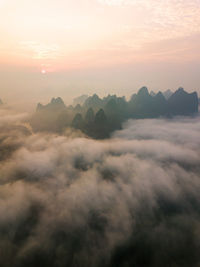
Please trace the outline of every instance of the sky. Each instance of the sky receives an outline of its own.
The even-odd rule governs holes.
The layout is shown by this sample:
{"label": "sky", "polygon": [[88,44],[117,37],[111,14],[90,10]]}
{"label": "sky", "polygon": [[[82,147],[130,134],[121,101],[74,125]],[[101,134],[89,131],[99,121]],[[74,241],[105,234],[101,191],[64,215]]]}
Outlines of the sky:
{"label": "sky", "polygon": [[110,93],[129,96],[144,85],[155,91],[170,89],[175,90],[181,86],[190,91],[199,91],[200,77],[199,73],[200,65],[200,0],[83,0],[34,0],[0,0],[0,98],[10,103],[17,103],[19,107],[26,105],[32,107],[39,101],[47,101],[54,96],[60,96],[69,104],[75,96],[82,94],[90,94],[97,93],[101,96]]}

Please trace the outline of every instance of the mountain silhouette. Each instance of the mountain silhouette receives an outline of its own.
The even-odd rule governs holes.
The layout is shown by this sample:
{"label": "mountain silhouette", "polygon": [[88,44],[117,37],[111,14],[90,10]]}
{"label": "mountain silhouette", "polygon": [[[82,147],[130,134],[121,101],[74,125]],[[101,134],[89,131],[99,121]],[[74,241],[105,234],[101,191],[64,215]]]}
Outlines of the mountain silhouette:
{"label": "mountain silhouette", "polygon": [[85,102],[84,101],[84,106],[87,107],[97,109],[95,108],[100,108],[102,105],[102,101],[103,103],[102,98],[101,100],[97,94],[95,94],[92,96],[87,98]]}
{"label": "mountain silhouette", "polygon": [[178,115],[195,115],[198,111],[198,97],[196,92],[188,93],[182,88],[180,88],[173,93],[169,89],[163,93],[159,92],[156,94],[148,91],[147,87],[143,87],[138,90],[138,92],[132,95],[129,101],[126,101],[125,97],[118,97],[115,95],[109,95],[101,99],[97,94],[87,97],[82,105],[78,104],[75,106],[66,106],[61,98],[52,98],[51,102],[46,105],[38,104],[37,107],[36,112],[30,120],[30,122],[34,131],[45,131],[60,132],[64,131],[66,127],[71,127],[80,130],[90,137],[100,139],[106,138],[115,130],[120,129],[124,121],[131,118],[136,119],[167,117],[169,118]]}
{"label": "mountain silhouette", "polygon": [[50,103],[46,104],[48,105],[43,105],[40,103],[38,103],[37,108],[37,110],[58,110],[65,109],[66,107],[63,100],[61,99],[63,98],[58,97],[56,98],[52,98]]}
{"label": "mountain silhouette", "polygon": [[163,92],[164,97],[168,100],[171,96],[172,96],[173,92],[169,89]]}
{"label": "mountain silhouette", "polygon": [[87,95],[81,95],[81,96],[74,98],[73,102],[73,106],[79,105],[77,104],[83,105],[86,100],[86,98],[87,100],[89,96]]}
{"label": "mountain silhouette", "polygon": [[86,123],[91,124],[89,123],[93,123],[95,119],[95,115],[93,109],[91,108],[90,107],[87,111],[86,116],[85,114],[85,119]]}
{"label": "mountain silhouette", "polygon": [[187,93],[183,88],[180,88],[169,98],[168,103],[169,107],[168,108],[171,114],[174,115],[189,115],[198,112],[198,97],[196,92],[191,93]]}

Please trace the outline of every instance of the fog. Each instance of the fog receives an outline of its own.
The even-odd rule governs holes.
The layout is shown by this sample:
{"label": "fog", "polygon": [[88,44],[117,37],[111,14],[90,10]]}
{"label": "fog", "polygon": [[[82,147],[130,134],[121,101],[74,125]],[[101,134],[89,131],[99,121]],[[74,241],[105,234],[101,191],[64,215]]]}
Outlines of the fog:
{"label": "fog", "polygon": [[199,266],[200,262],[199,250],[200,242],[200,202],[199,198],[200,182],[200,117],[166,119],[130,120],[124,124],[123,129],[114,133],[111,139],[97,142],[67,128],[65,135],[61,136],[49,134],[34,134],[31,129],[25,122],[28,114],[15,114],[14,112],[1,110],[0,119],[0,266],[50,266],[88,266],[188,266]]}
{"label": "fog", "polygon": [[[101,98],[109,93],[121,96],[125,95],[127,99],[140,88],[147,84],[150,92],[152,90],[156,92],[170,89],[173,91],[177,90],[180,86],[189,92],[197,91],[200,95],[200,90],[199,85],[200,81],[198,71],[200,67],[198,58],[198,62],[193,61],[189,62],[174,62],[173,60],[168,62],[154,62],[154,65],[150,62],[134,63],[121,65],[117,65],[104,68],[92,68],[55,72],[51,72],[44,74],[33,68],[2,66],[0,65],[1,80],[0,81],[0,97],[2,101],[12,106],[21,111],[26,110],[30,112],[34,110],[38,102],[44,103],[48,102],[51,98],[60,96],[68,106],[70,105],[75,97],[84,94],[92,95],[96,92]],[[195,55],[195,60],[198,53],[198,45]],[[192,43],[196,43],[195,39]],[[185,57],[181,54],[181,58]]]}

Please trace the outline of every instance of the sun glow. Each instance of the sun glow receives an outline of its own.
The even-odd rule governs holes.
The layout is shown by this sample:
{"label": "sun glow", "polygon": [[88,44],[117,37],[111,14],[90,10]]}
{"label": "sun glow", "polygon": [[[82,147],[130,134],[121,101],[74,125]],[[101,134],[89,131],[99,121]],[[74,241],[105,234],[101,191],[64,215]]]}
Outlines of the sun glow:
{"label": "sun glow", "polygon": [[[200,58],[199,48],[200,44],[200,9],[199,0],[169,0],[165,1],[151,0],[64,0],[53,1],[47,0],[29,0],[0,0],[0,68],[1,72],[0,89],[7,94],[8,88],[15,86],[26,91],[27,86],[46,88],[55,87],[66,88],[77,87],[81,91],[85,84],[89,91],[93,87],[106,87],[121,88],[126,84],[127,88],[135,86],[136,88],[144,84],[157,87],[166,83],[168,87],[178,87],[181,83],[186,89],[190,86],[199,87],[199,77],[198,73]],[[27,85],[18,78],[17,72],[24,75],[27,80]],[[11,73],[16,73],[15,80],[6,77]],[[32,77],[37,74],[45,79],[38,80]],[[30,77],[34,79],[34,83],[28,81]],[[123,77],[114,73],[123,73]],[[173,66],[176,71],[172,71]]]}
{"label": "sun glow", "polygon": [[[18,60],[18,64],[28,65],[39,66],[41,61],[54,66],[62,66],[63,69],[96,66],[105,66],[119,63],[141,61],[147,58],[164,57],[174,56],[174,49],[181,51],[185,50],[183,39],[187,37],[189,33],[196,36],[199,32],[199,27],[200,23],[199,12],[200,8],[197,0],[192,0],[178,1],[178,5],[174,0],[165,1],[149,0],[112,0],[58,1],[58,2],[46,0],[41,1],[37,0],[33,2],[21,0],[0,0],[0,4],[1,8],[0,13],[1,20],[0,27],[0,32],[1,36],[5,36],[0,44],[0,60],[6,57],[7,62],[11,62],[15,56]],[[178,40],[180,37],[182,46],[173,44],[173,40]],[[14,6],[12,13],[10,13],[10,7]],[[194,46],[195,42],[191,42],[189,46]],[[188,56],[197,56],[194,52]],[[163,44],[166,49],[161,48]]]}

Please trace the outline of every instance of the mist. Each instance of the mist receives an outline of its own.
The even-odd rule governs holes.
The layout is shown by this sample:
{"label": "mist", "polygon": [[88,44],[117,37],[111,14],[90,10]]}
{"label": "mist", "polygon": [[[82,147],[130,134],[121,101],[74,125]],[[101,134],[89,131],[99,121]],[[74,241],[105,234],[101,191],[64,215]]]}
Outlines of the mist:
{"label": "mist", "polygon": [[88,138],[79,132],[67,128],[63,136],[45,133],[36,135],[26,123],[28,114],[16,114],[10,110],[5,111],[1,110],[0,123],[0,185],[0,266],[12,267],[25,266],[82,266],[109,266],[199,266],[200,262],[199,250],[200,238],[200,202],[199,198],[200,182],[200,117],[189,118],[185,117],[177,117],[172,120],[162,119],[129,120],[123,125],[123,129],[114,133],[109,140],[99,141]]}
{"label": "mist", "polygon": [[[121,96],[125,95],[127,99],[141,87],[147,84],[150,91],[152,90],[156,92],[170,89],[174,91],[181,86],[185,88],[188,92],[196,91],[200,93],[199,85],[200,81],[198,73],[199,68],[199,64],[196,60],[196,55],[195,60],[190,62],[176,62],[172,60],[165,62],[161,62],[156,60],[152,63],[147,61],[125,64],[117,64],[113,66],[101,67],[90,67],[82,69],[68,70],[61,70],[58,72],[50,72],[43,75],[37,68],[27,67],[0,66],[1,77],[0,86],[0,96],[4,102],[14,107],[21,112],[25,110],[30,112],[34,110],[38,102],[48,102],[50,98],[60,96],[68,106],[72,102],[73,98],[83,94],[93,95],[95,92],[101,97],[106,95],[107,93],[114,94]],[[195,39],[192,43],[196,43]],[[197,50],[195,55],[199,53]]]}

